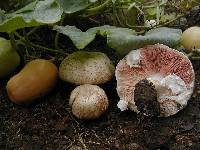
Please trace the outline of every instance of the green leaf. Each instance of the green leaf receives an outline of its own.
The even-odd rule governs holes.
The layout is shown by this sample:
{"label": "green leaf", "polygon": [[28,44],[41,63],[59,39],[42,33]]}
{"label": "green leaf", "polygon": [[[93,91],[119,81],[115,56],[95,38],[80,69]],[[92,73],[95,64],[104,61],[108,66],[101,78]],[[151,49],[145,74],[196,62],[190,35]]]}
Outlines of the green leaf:
{"label": "green leaf", "polygon": [[11,32],[16,30],[19,29],[27,27],[39,26],[45,24],[52,24],[57,22],[60,21],[62,13],[63,13],[62,9],[55,0],[45,0],[43,1],[35,1],[20,9],[13,13],[9,14],[5,14],[3,18],[1,16],[0,21],[0,32]]}
{"label": "green leaf", "polygon": [[75,12],[83,10],[92,4],[89,0],[57,0],[57,1],[60,5],[61,6],[62,6],[65,13],[68,14],[75,13]]}
{"label": "green leaf", "polygon": [[11,18],[7,19],[2,22],[0,22],[0,32],[11,32],[21,28],[28,27],[37,26],[42,24],[38,23],[27,16],[29,15],[27,14],[23,15],[21,15],[15,16]]}
{"label": "green leaf", "polygon": [[95,27],[90,29],[85,32],[83,32],[79,29],[78,29],[74,26],[68,26],[68,25],[64,27],[62,26],[56,26],[55,25],[54,30],[58,31],[58,32],[68,36],[72,41],[75,46],[79,49],[83,49],[84,48],[91,42],[95,39],[96,34],[102,35],[102,36],[106,37],[110,34],[116,32],[121,33],[121,32],[125,34],[128,32],[133,32],[133,30],[125,28],[117,28],[113,26],[109,26],[107,25],[99,27]]}
{"label": "green leaf", "polygon": [[38,22],[49,24],[55,23],[59,21],[61,18],[61,14],[62,16],[63,11],[59,4],[54,0],[46,0],[44,1],[40,1],[38,2],[34,11],[34,19]]}
{"label": "green leaf", "polygon": [[64,26],[66,27],[59,26],[55,26],[54,29],[55,30],[65,35],[67,35],[78,49],[82,49],[86,47],[89,43],[93,41],[96,35],[97,34],[102,35],[102,36],[107,38],[107,42],[108,46],[114,49],[121,55],[126,55],[129,51],[140,48],[146,45],[156,44],[158,43],[167,45],[171,47],[177,46],[179,44],[182,32],[180,29],[175,29],[163,27],[154,29],[147,32],[144,36],[140,35],[136,35],[136,31],[126,28],[119,28],[112,26],[105,25],[105,26],[98,27],[92,28],[84,32],[78,29],[74,26]]}
{"label": "green leaf", "polygon": [[22,13],[29,11],[33,11],[34,10],[36,5],[38,1],[38,0],[35,1],[30,3],[24,7],[14,12],[13,14],[17,14]]}
{"label": "green leaf", "polygon": [[94,32],[83,32],[79,29],[78,29],[74,26],[66,26],[64,27],[60,26],[56,26],[55,25],[54,30],[58,31],[58,32],[66,35],[71,39],[73,43],[78,49],[82,49],[92,41],[94,40],[96,33]]}
{"label": "green leaf", "polygon": [[175,29],[164,27],[160,27],[162,28],[157,28],[152,30],[148,32],[143,36],[139,35],[140,36],[129,34],[123,34],[115,32],[108,37],[108,45],[112,48],[116,50],[120,55],[124,55],[128,53],[129,51],[140,48],[147,45],[158,44],[156,43],[164,44],[170,47],[174,47],[178,45],[180,42],[182,31],[179,29]]}

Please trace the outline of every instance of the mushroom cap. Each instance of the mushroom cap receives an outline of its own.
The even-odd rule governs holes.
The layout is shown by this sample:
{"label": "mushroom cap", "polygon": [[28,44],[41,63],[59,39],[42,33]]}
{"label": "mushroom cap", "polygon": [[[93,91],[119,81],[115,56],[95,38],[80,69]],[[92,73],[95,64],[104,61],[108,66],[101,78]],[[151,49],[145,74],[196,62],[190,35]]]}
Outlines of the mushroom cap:
{"label": "mushroom cap", "polygon": [[22,70],[17,74],[10,78],[10,79],[7,83],[6,88],[8,95],[11,101],[17,104],[28,104],[32,102],[38,98],[45,95],[51,91],[55,86],[57,82],[58,75],[58,71],[57,66],[50,61],[49,60],[41,59],[35,59],[26,64]]}
{"label": "mushroom cap", "polygon": [[181,44],[183,45],[186,50],[191,51],[193,50],[191,49],[200,49],[200,27],[196,26],[192,27],[191,27],[187,29],[183,32],[181,40]]}
{"label": "mushroom cap", "polygon": [[59,74],[61,79],[68,82],[78,85],[85,84],[101,84],[111,80],[114,75],[114,72],[115,68],[111,61],[110,60],[104,53],[98,52],[93,52],[79,51],[71,54],[64,59],[61,64],[59,68]]}
{"label": "mushroom cap", "polygon": [[72,92],[70,96],[69,104],[72,109],[72,113],[78,118],[83,119],[93,119],[97,118],[104,113],[107,109],[109,104],[108,101],[106,94],[103,89],[96,85],[84,84],[86,85],[81,85],[75,88]]}
{"label": "mushroom cap", "polygon": [[194,72],[193,67],[189,59],[182,53],[161,44],[155,44],[157,45],[152,45],[132,51],[124,58],[117,65],[115,73],[117,81],[117,90],[120,100],[118,106],[122,111],[127,109],[127,107],[136,112],[139,113],[139,111],[135,103],[134,98],[135,85],[142,80],[146,79],[153,83],[157,92],[157,99],[160,105],[160,115],[165,117],[176,114],[180,110],[184,108],[187,104],[187,102],[190,98],[193,91],[194,85],[195,76]]}
{"label": "mushroom cap", "polygon": [[20,57],[18,53],[13,49],[11,44],[9,40],[3,39],[5,38],[0,37],[0,78],[4,78],[5,77],[14,71],[20,64]]}

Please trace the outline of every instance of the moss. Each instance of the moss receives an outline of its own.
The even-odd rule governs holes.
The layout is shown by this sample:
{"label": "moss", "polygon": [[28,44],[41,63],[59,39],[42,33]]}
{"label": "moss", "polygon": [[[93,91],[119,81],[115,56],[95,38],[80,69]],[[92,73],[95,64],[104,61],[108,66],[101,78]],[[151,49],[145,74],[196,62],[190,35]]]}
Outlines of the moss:
{"label": "moss", "polygon": [[97,58],[102,57],[102,53],[96,52],[91,52],[81,51],[77,51],[79,52],[75,52],[68,57],[68,60],[76,60],[77,62],[77,60],[81,62],[81,63],[85,63],[86,62],[91,60],[89,59],[93,59]]}

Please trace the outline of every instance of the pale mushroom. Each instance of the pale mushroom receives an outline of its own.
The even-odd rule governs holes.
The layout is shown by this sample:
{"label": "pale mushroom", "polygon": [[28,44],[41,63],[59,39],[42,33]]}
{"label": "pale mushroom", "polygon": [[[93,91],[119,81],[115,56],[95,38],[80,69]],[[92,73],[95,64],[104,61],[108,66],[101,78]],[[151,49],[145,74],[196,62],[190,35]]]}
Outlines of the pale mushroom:
{"label": "pale mushroom", "polygon": [[81,85],[75,88],[72,92],[70,96],[69,104],[72,110],[72,112],[77,118],[84,119],[93,119],[97,118],[103,114],[107,109],[109,104],[108,101],[106,94],[103,89],[96,85],[92,85],[86,84],[85,85]]}
{"label": "pale mushroom", "polygon": [[164,45],[157,44],[131,51],[128,55],[119,62],[116,68],[117,90],[120,100],[117,106],[123,111],[129,108],[134,111],[138,113],[140,112],[148,116],[162,116],[166,117],[175,114],[186,106],[188,101],[193,93],[195,77],[193,67],[189,59],[184,54],[179,52]]}
{"label": "pale mushroom", "polygon": [[79,51],[71,54],[64,59],[61,64],[59,68],[59,74],[61,79],[67,82],[69,82],[77,85],[86,84],[101,84],[111,80],[114,75],[114,72],[115,68],[111,61],[110,60],[104,53],[98,52],[93,52]]}
{"label": "pale mushroom", "polygon": [[194,49],[200,49],[200,27],[196,26],[192,27],[191,27],[185,30],[182,35],[181,42],[181,43],[188,52],[190,52]]}

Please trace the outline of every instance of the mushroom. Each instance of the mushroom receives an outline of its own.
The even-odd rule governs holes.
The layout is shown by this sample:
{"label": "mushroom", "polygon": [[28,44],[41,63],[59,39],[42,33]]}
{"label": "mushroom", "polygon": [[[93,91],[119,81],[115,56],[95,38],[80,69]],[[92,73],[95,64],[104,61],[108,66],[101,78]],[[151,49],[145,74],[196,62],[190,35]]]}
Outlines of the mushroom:
{"label": "mushroom", "polygon": [[115,73],[117,81],[117,90],[120,100],[118,103],[118,107],[123,111],[129,108],[137,113],[141,113],[148,116],[155,116],[166,117],[175,114],[186,106],[188,101],[190,98],[193,91],[194,85],[195,76],[194,72],[193,67],[190,61],[184,54],[179,52],[164,45],[160,44],[155,44],[157,45],[152,45],[132,51],[124,58],[117,65]]}
{"label": "mushroom", "polygon": [[191,52],[193,48],[194,49],[200,49],[200,27],[194,26],[195,27],[191,27],[185,30],[182,35],[181,42],[181,43],[187,51]]}
{"label": "mushroom", "polygon": [[0,38],[0,78],[4,78],[5,77],[17,69],[17,68],[20,64],[20,57],[18,53],[13,49],[10,41],[5,39],[1,37]]}
{"label": "mushroom", "polygon": [[106,94],[103,89],[96,85],[84,84],[86,85],[81,85],[75,88],[72,92],[70,96],[69,104],[72,109],[72,113],[78,118],[83,119],[93,119],[97,118],[104,113],[107,109],[109,104],[108,101]]}
{"label": "mushroom", "polygon": [[61,79],[68,82],[78,85],[85,84],[101,84],[111,80],[114,75],[114,72],[115,68],[111,61],[110,60],[104,53],[98,52],[93,52],[79,51],[71,54],[64,59],[61,64],[59,68],[59,74]]}
{"label": "mushroom", "polygon": [[11,77],[6,86],[6,89],[9,97],[11,101],[17,104],[28,104],[36,100],[42,96],[47,94],[48,93],[53,89],[56,84],[58,75],[58,71],[57,66],[52,63],[51,61],[43,59],[35,59],[26,64],[22,70],[17,74],[12,77]]}

